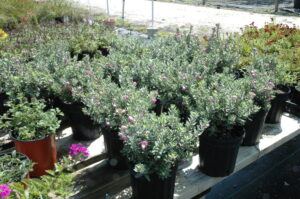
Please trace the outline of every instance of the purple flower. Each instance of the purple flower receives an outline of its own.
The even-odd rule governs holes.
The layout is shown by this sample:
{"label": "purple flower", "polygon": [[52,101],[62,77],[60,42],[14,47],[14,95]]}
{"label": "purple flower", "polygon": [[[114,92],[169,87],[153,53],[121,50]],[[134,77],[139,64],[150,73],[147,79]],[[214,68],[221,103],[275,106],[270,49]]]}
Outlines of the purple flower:
{"label": "purple flower", "polygon": [[158,101],[156,100],[158,99],[154,98],[150,101],[154,104]]}
{"label": "purple flower", "polygon": [[80,86],[77,87],[78,90],[82,90],[82,87]]}
{"label": "purple flower", "polygon": [[1,184],[3,185],[0,185],[0,197],[3,199],[10,195],[11,191],[12,191],[9,187],[9,186],[5,184]]}
{"label": "purple flower", "polygon": [[154,66],[150,66],[149,69],[151,71],[155,70],[155,67]]}
{"label": "purple flower", "polygon": [[163,76],[162,79],[165,80],[168,78],[165,76]]}
{"label": "purple flower", "polygon": [[117,134],[119,135],[119,136],[122,141],[125,142],[126,141],[128,137],[122,133],[121,132]]}
{"label": "purple flower", "polygon": [[252,100],[253,99],[257,96],[254,92],[252,95],[251,95]]}
{"label": "purple flower", "polygon": [[69,154],[72,156],[83,155],[84,157],[88,157],[89,155],[88,149],[84,147],[82,147],[84,146],[80,143],[76,144],[73,144],[71,145]]}
{"label": "purple flower", "polygon": [[264,91],[264,92],[268,90],[267,88],[263,88],[262,91]]}
{"label": "purple flower", "polygon": [[234,95],[232,96],[230,97],[232,98],[239,98],[235,95]]}
{"label": "purple flower", "polygon": [[87,71],[86,74],[87,75],[93,75],[95,73],[91,71]]}
{"label": "purple flower", "polygon": [[114,104],[111,106],[114,108],[118,107]]}
{"label": "purple flower", "polygon": [[200,46],[202,45],[202,42],[200,41],[198,41],[197,45]]}
{"label": "purple flower", "polygon": [[129,129],[128,128],[128,127],[124,125],[121,125],[120,129],[123,130]]}
{"label": "purple flower", "polygon": [[127,100],[129,99],[129,95],[128,97],[127,95],[123,97],[126,101]]}
{"label": "purple flower", "polygon": [[180,39],[182,36],[180,33],[177,33],[176,36],[176,38]]}
{"label": "purple flower", "polygon": [[38,70],[40,69],[40,66],[36,66],[35,69]]}
{"label": "purple flower", "polygon": [[211,102],[214,103],[218,102],[217,101],[215,98],[211,98]]}
{"label": "purple flower", "polygon": [[100,102],[96,102],[96,104],[98,107],[101,103]]}
{"label": "purple flower", "polygon": [[273,82],[269,82],[266,84],[272,88],[275,88],[275,86]]}
{"label": "purple flower", "polygon": [[109,121],[106,121],[105,124],[108,128],[110,125],[111,125]]}
{"label": "purple flower", "polygon": [[140,145],[143,151],[144,150],[145,150],[149,144],[148,141],[142,141],[141,140]]}
{"label": "purple flower", "polygon": [[250,72],[253,77],[256,77],[257,75],[257,74],[256,70],[251,70],[251,72]]}
{"label": "purple flower", "polygon": [[136,121],[133,117],[129,116],[128,119],[129,122],[135,123]]}

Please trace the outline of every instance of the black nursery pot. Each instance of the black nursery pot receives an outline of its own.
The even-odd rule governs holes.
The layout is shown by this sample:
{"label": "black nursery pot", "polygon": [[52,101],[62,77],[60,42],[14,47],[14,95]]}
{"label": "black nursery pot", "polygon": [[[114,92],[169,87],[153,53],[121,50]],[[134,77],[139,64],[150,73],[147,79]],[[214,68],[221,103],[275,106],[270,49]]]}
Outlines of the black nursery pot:
{"label": "black nursery pot", "polygon": [[172,169],[170,177],[167,178],[163,180],[161,179],[155,174],[150,175],[150,181],[148,181],[145,177],[141,177],[137,178],[135,176],[136,173],[131,168],[130,171],[130,175],[132,190],[132,199],[173,199],[175,183],[177,168],[178,164],[172,168]]}
{"label": "black nursery pot", "polygon": [[258,144],[261,137],[265,121],[268,111],[261,109],[261,110],[254,114],[249,118],[251,119],[247,121],[245,125],[245,137],[244,137],[242,145],[247,146],[252,146]]}
{"label": "black nursery pot", "polygon": [[5,104],[8,99],[8,95],[6,93],[2,92],[0,92],[0,115],[3,115],[8,109],[9,108],[5,106]]}
{"label": "black nursery pot", "polygon": [[69,121],[68,121],[72,129],[73,133],[73,138],[76,140],[93,140],[98,138],[101,134],[101,130],[100,125],[95,125],[93,121],[91,120],[89,116],[85,115],[82,110],[83,106],[84,105],[78,104],[80,103],[66,104],[57,99],[56,98],[55,102],[55,106],[56,106],[62,110],[62,111],[67,117]]}
{"label": "black nursery pot", "polygon": [[203,133],[200,137],[199,155],[200,157],[200,170],[205,174],[209,176],[216,177],[222,177],[230,175],[234,170],[237,157],[239,148],[243,137],[242,136],[230,138],[221,138],[214,136],[210,136],[206,134],[208,133]]}
{"label": "black nursery pot", "polygon": [[122,155],[121,150],[123,149],[124,145],[122,141],[123,140],[120,140],[118,133],[118,131],[107,128],[105,128],[103,129],[104,141],[105,145],[108,155],[108,162],[109,166],[115,169],[123,170],[127,170],[128,168],[126,160],[126,158]]}
{"label": "black nursery pot", "polygon": [[284,110],[286,100],[288,100],[290,92],[291,92],[290,88],[285,86],[278,86],[277,88],[277,92],[274,99],[271,102],[271,108],[268,113],[266,119],[266,123],[277,124],[275,123],[280,123],[282,114]]}
{"label": "black nursery pot", "polygon": [[294,88],[293,89],[293,90],[291,98],[291,102],[296,103],[294,104],[300,105],[300,91],[298,89]]}

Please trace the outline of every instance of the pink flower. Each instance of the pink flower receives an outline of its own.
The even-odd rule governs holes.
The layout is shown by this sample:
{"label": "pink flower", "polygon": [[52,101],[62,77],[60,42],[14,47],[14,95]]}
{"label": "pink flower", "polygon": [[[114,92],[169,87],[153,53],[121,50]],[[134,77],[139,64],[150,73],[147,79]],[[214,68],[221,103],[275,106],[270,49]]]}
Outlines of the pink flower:
{"label": "pink flower", "polygon": [[69,154],[72,156],[83,155],[84,157],[88,157],[89,155],[88,149],[84,147],[82,147],[84,146],[80,143],[76,144],[73,144],[71,145]]}
{"label": "pink flower", "polygon": [[96,104],[98,107],[101,103],[100,102],[96,102]]}
{"label": "pink flower", "polygon": [[111,125],[109,121],[106,121],[105,124],[108,128],[110,125]]}
{"label": "pink flower", "polygon": [[145,150],[149,144],[148,141],[142,141],[141,140],[140,145],[143,151],[144,150]]}
{"label": "pink flower", "polygon": [[117,134],[119,135],[119,136],[122,141],[125,142],[126,141],[128,137],[122,133],[121,132]]}
{"label": "pink flower", "polygon": [[9,186],[5,184],[1,184],[3,185],[0,185],[0,197],[3,199],[10,195],[11,191],[12,191],[9,187]]}
{"label": "pink flower", "polygon": [[136,121],[133,117],[129,116],[128,119],[129,122],[135,123]]}
{"label": "pink flower", "polygon": [[127,95],[123,97],[126,101],[127,100],[129,99],[129,95],[128,97]]}
{"label": "pink flower", "polygon": [[154,98],[150,101],[154,104],[158,101],[156,100],[158,99]]}
{"label": "pink flower", "polygon": [[40,66],[36,66],[35,69],[38,70],[40,69]]}
{"label": "pink flower", "polygon": [[180,33],[177,33],[176,36],[176,38],[180,39],[182,36]]}
{"label": "pink flower", "polygon": [[250,72],[253,77],[256,77],[257,75],[257,74],[256,70],[251,70],[251,72]]}
{"label": "pink flower", "polygon": [[121,125],[120,129],[124,130],[128,129],[128,127],[124,125]]}
{"label": "pink flower", "polygon": [[239,98],[235,95],[234,95],[232,96],[230,97],[232,98]]}
{"label": "pink flower", "polygon": [[77,87],[78,90],[82,90],[82,87],[80,86]]}
{"label": "pink flower", "polygon": [[182,91],[186,91],[188,89],[184,86],[182,86],[181,89]]}
{"label": "pink flower", "polygon": [[254,92],[252,95],[251,95],[252,100],[253,99],[257,96]]}
{"label": "pink flower", "polygon": [[272,88],[275,88],[275,86],[273,82],[269,82],[266,84]]}
{"label": "pink flower", "polygon": [[91,71],[87,71],[86,74],[87,75],[93,75],[95,73]]}
{"label": "pink flower", "polygon": [[114,104],[111,106],[114,108],[118,107]]}

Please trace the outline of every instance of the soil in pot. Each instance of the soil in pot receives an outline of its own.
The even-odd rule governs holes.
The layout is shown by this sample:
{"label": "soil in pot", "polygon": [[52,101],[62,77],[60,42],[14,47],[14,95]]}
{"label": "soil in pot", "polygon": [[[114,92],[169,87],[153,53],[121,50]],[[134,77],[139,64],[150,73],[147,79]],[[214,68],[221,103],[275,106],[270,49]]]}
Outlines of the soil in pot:
{"label": "soil in pot", "polygon": [[121,150],[123,149],[124,145],[122,141],[119,137],[118,134],[118,130],[113,130],[108,128],[104,128],[106,129],[103,129],[104,141],[105,145],[108,155],[108,162],[109,166],[115,169],[124,170],[128,169],[127,163],[126,162],[126,158],[122,155]]}
{"label": "soil in pot", "polygon": [[46,174],[46,170],[52,170],[55,168],[55,164],[57,161],[57,153],[56,149],[55,136],[53,135],[47,137],[39,140],[25,141],[15,139],[13,135],[11,136],[14,142],[16,149],[16,151],[24,154],[28,156],[30,160],[36,163],[33,168],[33,172],[30,172],[30,177],[39,177]]}
{"label": "soil in pot", "polygon": [[252,146],[258,144],[261,137],[265,121],[268,111],[261,109],[261,110],[254,114],[249,118],[251,119],[247,121],[245,125],[245,137],[244,137],[242,145],[247,146]]}
{"label": "soil in pot", "polygon": [[290,92],[291,92],[290,88],[285,86],[278,86],[276,92],[275,98],[271,101],[271,108],[268,113],[266,119],[266,123],[277,124],[275,123],[280,123],[282,114],[284,110],[286,100],[288,100]]}
{"label": "soil in pot", "polygon": [[199,137],[200,141],[199,151],[200,161],[200,170],[205,174],[209,176],[216,177],[222,177],[230,175],[234,170],[237,157],[240,144],[241,144],[243,136],[236,137],[220,138],[216,136],[211,136],[206,133],[204,133]]}
{"label": "soil in pot", "polygon": [[171,175],[167,178],[163,180],[161,179],[155,174],[150,175],[150,181],[149,181],[144,177],[136,178],[133,169],[130,169],[130,175],[132,190],[132,199],[173,199],[175,183],[177,168],[177,164],[176,166],[172,168]]}
{"label": "soil in pot", "polygon": [[73,133],[73,138],[76,140],[93,140],[99,138],[101,134],[101,129],[100,125],[96,125],[90,118],[90,117],[84,114],[82,110],[83,105],[79,103],[67,104],[63,103],[58,100],[57,100],[56,104],[63,112],[67,117],[69,121],[68,121],[72,129]]}

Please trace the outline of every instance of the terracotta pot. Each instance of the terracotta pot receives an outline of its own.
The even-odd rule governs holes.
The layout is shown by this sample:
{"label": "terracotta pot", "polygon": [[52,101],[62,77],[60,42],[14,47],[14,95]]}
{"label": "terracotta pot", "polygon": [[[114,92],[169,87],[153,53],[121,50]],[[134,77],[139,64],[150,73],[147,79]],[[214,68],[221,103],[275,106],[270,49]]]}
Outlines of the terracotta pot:
{"label": "terracotta pot", "polygon": [[30,177],[39,177],[46,174],[46,170],[52,170],[55,168],[55,164],[57,161],[57,153],[56,148],[55,137],[56,136],[52,135],[45,138],[38,140],[26,141],[18,140],[11,136],[14,142],[16,149],[16,151],[24,154],[28,156],[30,160],[31,160],[36,163],[33,168],[33,172],[30,172]]}

